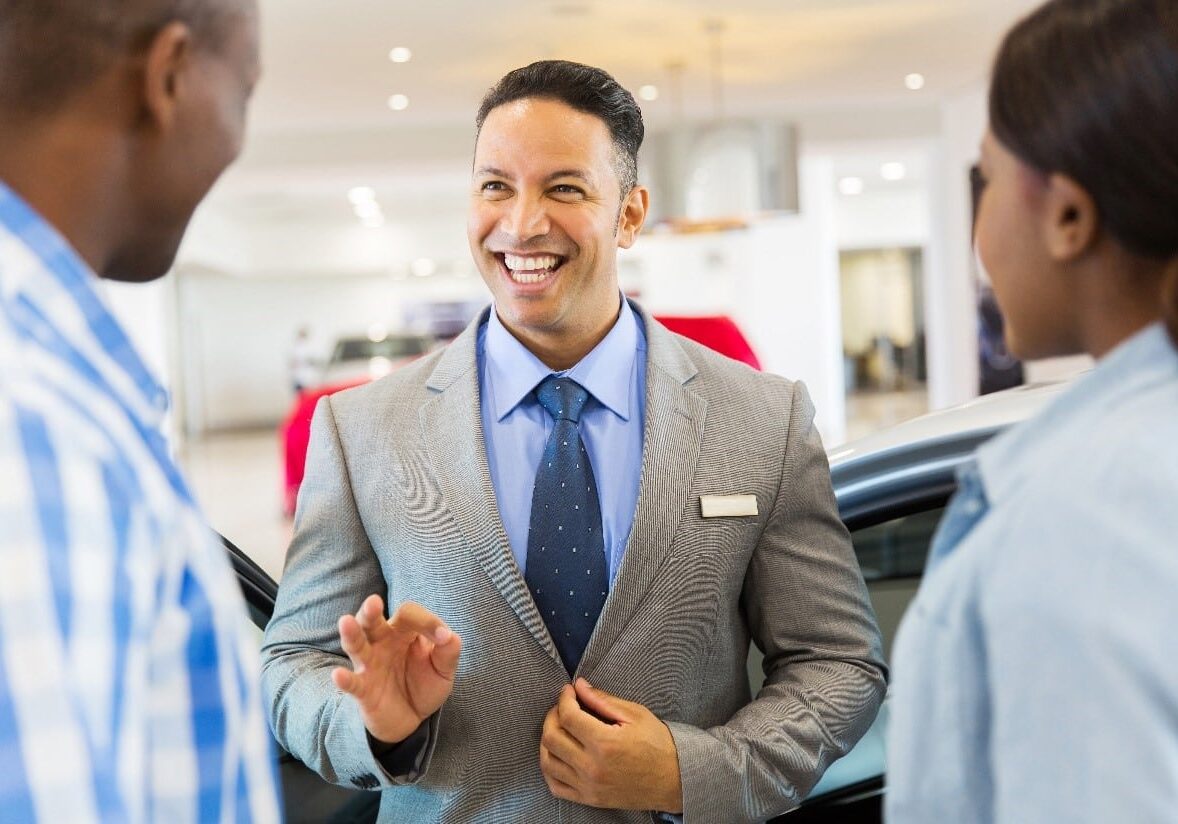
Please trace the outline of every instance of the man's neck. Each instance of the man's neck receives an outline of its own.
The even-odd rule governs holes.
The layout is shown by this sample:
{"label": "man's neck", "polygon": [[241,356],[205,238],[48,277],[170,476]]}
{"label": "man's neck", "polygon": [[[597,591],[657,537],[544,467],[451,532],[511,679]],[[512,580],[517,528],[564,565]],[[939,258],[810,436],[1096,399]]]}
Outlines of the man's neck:
{"label": "man's neck", "polygon": [[555,372],[561,372],[572,368],[591,352],[609,333],[617,322],[621,312],[621,303],[618,310],[603,321],[593,326],[582,329],[550,334],[540,331],[513,328],[498,318],[506,330],[547,367]]}
{"label": "man's neck", "polygon": [[0,179],[61,234],[95,272],[102,274],[113,253],[120,213],[118,187],[111,185],[117,174],[108,161],[113,155],[105,150],[91,130],[71,130],[70,124],[55,121],[37,123],[26,129],[10,130],[8,138],[0,137]]}

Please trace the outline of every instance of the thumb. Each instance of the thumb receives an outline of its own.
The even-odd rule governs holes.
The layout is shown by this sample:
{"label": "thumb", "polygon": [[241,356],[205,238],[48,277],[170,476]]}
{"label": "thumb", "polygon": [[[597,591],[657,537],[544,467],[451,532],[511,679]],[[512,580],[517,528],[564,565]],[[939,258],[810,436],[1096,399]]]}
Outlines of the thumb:
{"label": "thumb", "polygon": [[632,720],[629,710],[629,702],[593,687],[583,678],[578,678],[574,684],[574,688],[579,702],[587,709],[607,722],[614,723],[627,722]]}

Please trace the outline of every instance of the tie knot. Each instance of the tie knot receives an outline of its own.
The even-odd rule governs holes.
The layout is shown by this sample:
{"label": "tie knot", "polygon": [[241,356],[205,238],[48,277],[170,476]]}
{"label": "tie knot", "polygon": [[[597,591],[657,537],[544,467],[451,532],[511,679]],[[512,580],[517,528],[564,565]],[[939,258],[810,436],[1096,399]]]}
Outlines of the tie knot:
{"label": "tie knot", "polygon": [[588,391],[571,378],[550,375],[539,384],[535,391],[537,399],[543,408],[557,421],[562,419],[577,423],[581,413],[589,397]]}

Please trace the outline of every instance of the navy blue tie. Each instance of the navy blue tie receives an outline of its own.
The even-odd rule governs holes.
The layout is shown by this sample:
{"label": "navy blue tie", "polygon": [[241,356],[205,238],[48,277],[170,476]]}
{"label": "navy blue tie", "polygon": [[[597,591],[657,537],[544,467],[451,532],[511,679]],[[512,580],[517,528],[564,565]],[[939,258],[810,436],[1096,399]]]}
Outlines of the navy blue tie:
{"label": "navy blue tie", "polygon": [[535,481],[530,518],[525,578],[569,674],[575,671],[594,628],[608,592],[608,584],[599,499],[592,468],[577,425],[590,393],[570,378],[550,375],[534,390],[539,403],[554,418],[554,426],[545,447]]}

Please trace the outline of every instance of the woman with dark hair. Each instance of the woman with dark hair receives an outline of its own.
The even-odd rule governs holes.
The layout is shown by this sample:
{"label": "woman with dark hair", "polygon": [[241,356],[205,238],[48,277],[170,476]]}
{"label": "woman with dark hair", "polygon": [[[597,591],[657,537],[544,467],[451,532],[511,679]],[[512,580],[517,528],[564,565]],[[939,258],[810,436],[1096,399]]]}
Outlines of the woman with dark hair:
{"label": "woman with dark hair", "polygon": [[982,142],[982,170],[986,180],[978,215],[976,247],[1005,315],[1008,347],[1022,359],[1089,352],[1099,363],[1037,418],[985,445],[967,470],[933,544],[923,585],[904,620],[895,647],[887,810],[891,822],[1172,822],[1178,820],[1178,495],[1178,3],[1173,0],[1050,0],[1008,33],[995,62],[990,95],[990,127]]}

